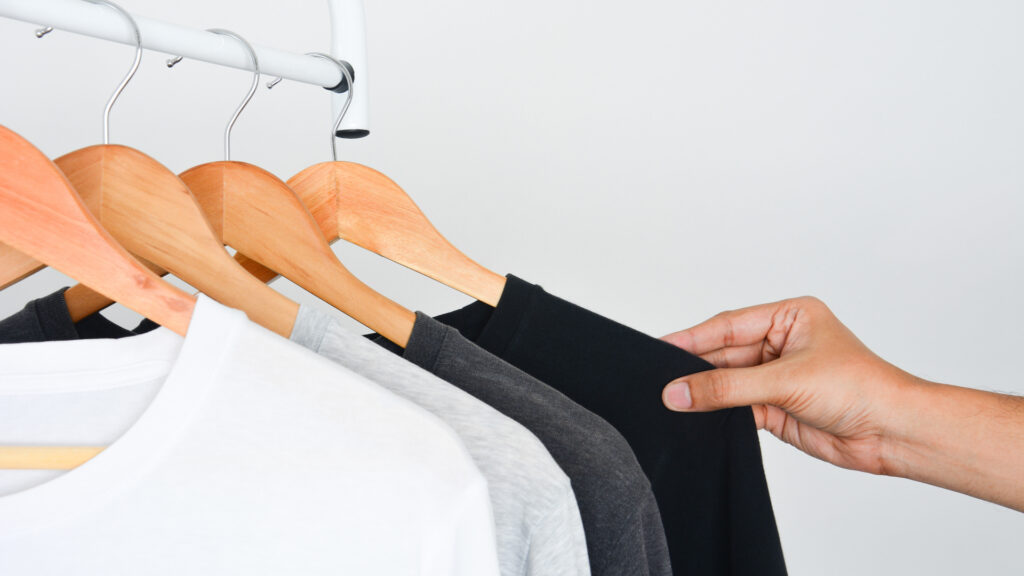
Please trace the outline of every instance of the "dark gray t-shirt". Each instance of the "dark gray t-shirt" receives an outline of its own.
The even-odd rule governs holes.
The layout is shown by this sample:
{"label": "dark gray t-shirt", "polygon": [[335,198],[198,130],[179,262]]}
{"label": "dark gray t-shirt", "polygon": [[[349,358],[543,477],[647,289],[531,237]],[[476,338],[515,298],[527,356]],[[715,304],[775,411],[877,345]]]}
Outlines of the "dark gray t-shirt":
{"label": "dark gray t-shirt", "polygon": [[625,439],[608,423],[562,394],[471,343],[458,331],[418,312],[415,326],[405,351],[380,337],[374,338],[378,343],[485,402],[523,425],[538,437],[571,480],[583,521],[592,574],[608,576],[667,576],[672,574],[664,531],[657,505],[649,483]]}

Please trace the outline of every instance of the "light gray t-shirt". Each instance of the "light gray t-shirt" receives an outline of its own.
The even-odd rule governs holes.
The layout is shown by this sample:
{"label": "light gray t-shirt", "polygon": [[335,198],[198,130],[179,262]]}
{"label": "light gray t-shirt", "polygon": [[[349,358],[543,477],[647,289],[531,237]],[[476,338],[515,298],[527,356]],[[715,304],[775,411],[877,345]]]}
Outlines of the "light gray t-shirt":
{"label": "light gray t-shirt", "polygon": [[466,339],[459,331],[417,311],[417,317],[409,342],[404,350],[378,336],[373,337],[377,343],[471,394],[523,425],[537,436],[571,480],[583,521],[593,576],[672,576],[672,569],[661,516],[650,484],[625,438],[605,420],[580,406],[560,392],[516,368]]}
{"label": "light gray t-shirt", "polygon": [[291,340],[332,360],[409,400],[437,416],[451,427],[460,438],[487,482],[494,513],[499,563],[502,576],[587,576],[591,574],[580,511],[569,479],[536,436],[524,427],[471,395],[410,362],[404,360],[345,328],[336,318],[303,305],[291,334]]}

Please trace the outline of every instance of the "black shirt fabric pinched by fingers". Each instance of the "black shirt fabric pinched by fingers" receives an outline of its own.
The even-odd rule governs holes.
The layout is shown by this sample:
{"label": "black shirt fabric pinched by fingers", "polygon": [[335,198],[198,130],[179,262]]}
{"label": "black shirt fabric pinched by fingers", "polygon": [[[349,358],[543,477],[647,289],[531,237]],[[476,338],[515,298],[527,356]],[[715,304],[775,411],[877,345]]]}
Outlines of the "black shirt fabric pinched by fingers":
{"label": "black shirt fabric pinched by fingers", "polygon": [[613,425],[627,440],[652,485],[664,526],[675,575],[772,575],[787,574],[768,490],[752,410],[747,407],[704,413],[674,413],[662,406],[661,389],[674,378],[714,368],[709,363],[683,350],[549,294],[540,287],[510,275],[497,308],[479,302],[437,317],[483,348],[556,389]]}

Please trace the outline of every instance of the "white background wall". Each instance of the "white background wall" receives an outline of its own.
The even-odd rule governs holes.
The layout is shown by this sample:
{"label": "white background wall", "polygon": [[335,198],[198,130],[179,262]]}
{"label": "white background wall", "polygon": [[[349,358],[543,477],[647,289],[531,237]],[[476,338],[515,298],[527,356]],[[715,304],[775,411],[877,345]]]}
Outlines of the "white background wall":
{"label": "white background wall", "polygon": [[[1024,5],[1014,1],[818,3],[805,0],[714,2],[520,0],[516,2],[368,0],[373,135],[368,140],[339,143],[342,156],[383,170],[403,186],[453,243],[490,268],[519,275],[569,299],[656,336],[691,325],[719,311],[806,293],[820,296],[876,353],[929,380],[1024,394],[1019,368],[1024,340],[1024,136]],[[835,469],[763,434],[764,462],[789,566],[793,574],[1021,574],[1024,515],[937,488]],[[0,120],[54,156],[100,141],[101,106],[131,59],[131,48],[60,32],[36,41],[32,26],[0,18]],[[248,86],[248,74],[188,61],[169,72],[160,54],[146,53],[138,76],[113,112],[112,139],[144,150],[175,171],[221,157],[221,128]],[[235,129],[234,155],[286,178],[309,164],[328,159],[329,102],[325,91],[285,82],[269,93],[262,89]],[[230,2],[122,0],[132,12],[198,27],[227,27],[260,44],[301,52],[329,48],[326,2]],[[466,297],[356,248],[338,245],[337,252],[358,276],[408,307],[438,313],[466,303]],[[0,314],[6,315],[68,281],[48,270],[0,294]],[[285,281],[275,286],[301,302],[326,306]],[[111,317],[130,323],[132,315],[114,308]]]}

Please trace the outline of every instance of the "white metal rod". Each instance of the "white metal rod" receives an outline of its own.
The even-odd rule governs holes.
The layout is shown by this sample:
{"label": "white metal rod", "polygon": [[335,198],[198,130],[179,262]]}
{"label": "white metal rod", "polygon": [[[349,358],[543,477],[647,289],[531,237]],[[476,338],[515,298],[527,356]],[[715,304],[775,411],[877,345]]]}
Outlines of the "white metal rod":
{"label": "white metal rod", "polygon": [[[135,46],[135,42],[128,25],[120,15],[106,7],[77,0],[0,0],[0,15],[30,23]],[[224,36],[133,15],[140,30],[143,48],[250,71],[251,63],[248,55],[238,42]],[[330,88],[339,85],[342,77],[336,66],[326,60],[254,45],[263,74]]]}

